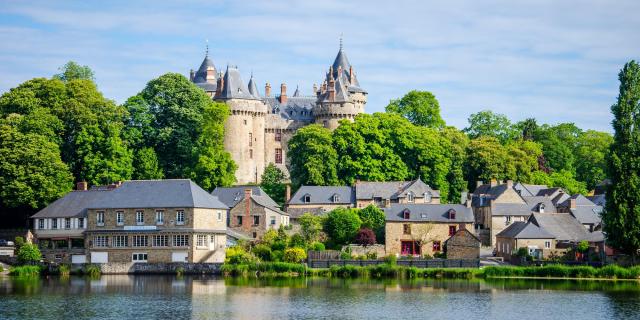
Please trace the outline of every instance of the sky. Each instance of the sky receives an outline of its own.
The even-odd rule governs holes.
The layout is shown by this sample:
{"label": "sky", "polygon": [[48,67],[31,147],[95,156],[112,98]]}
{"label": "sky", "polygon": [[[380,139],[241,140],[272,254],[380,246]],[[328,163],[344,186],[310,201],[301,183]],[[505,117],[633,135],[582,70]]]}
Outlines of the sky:
{"label": "sky", "polygon": [[584,129],[611,131],[610,106],[615,103],[618,92],[618,72],[627,61],[640,59],[640,44],[638,40],[640,1],[345,1],[139,1],[24,1],[2,0],[0,8],[0,94],[34,77],[51,77],[66,61],[73,60],[94,70],[97,84],[105,96],[120,103],[142,90],[148,81],[167,72],[178,72],[186,76],[203,61],[207,40],[210,55],[219,71],[230,65],[238,66],[246,83],[252,72],[262,94],[267,81],[277,93],[282,82],[292,91],[297,85],[303,94],[311,95],[313,83],[319,83],[337,53],[342,34],[345,50],[363,88],[369,92],[366,110],[370,113],[382,111],[390,100],[401,97],[410,90],[431,91],[440,102],[442,118],[450,125],[465,128],[469,114],[488,109],[505,115],[515,122],[532,116],[540,123],[572,122]]}

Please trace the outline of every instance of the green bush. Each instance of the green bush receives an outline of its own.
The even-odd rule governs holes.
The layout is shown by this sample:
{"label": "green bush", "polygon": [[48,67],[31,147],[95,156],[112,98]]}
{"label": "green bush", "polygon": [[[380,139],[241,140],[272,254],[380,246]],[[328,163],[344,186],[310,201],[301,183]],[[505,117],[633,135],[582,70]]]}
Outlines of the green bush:
{"label": "green bush", "polygon": [[0,273],[3,272],[4,272],[4,268],[1,264],[0,266]]}
{"label": "green bush", "polygon": [[70,266],[65,264],[60,264],[62,265],[58,265],[56,269],[56,273],[63,276],[67,276],[70,275]]}
{"label": "green bush", "polygon": [[275,250],[271,252],[271,257],[270,261],[277,262],[283,261],[284,256],[284,252],[281,250]]}
{"label": "green bush", "polygon": [[237,245],[232,247],[227,248],[226,253],[225,263],[236,264],[244,264],[248,263],[253,262],[254,258],[247,252],[245,250],[242,246]]}
{"label": "green bush", "polygon": [[263,261],[270,261],[272,253],[271,249],[268,245],[264,244],[257,244],[252,250],[253,254],[258,258]]}
{"label": "green bush", "polygon": [[37,263],[43,258],[39,249],[35,244],[29,243],[25,243],[19,248],[17,255],[18,262],[21,264],[32,264]]}
{"label": "green bush", "polygon": [[88,264],[90,265],[85,265],[82,271],[84,273],[82,274],[88,275],[92,277],[97,277],[101,275],[101,270],[99,266],[94,264]]}
{"label": "green bush", "polygon": [[376,260],[377,258],[377,252],[373,251],[366,253],[366,257],[367,259]]}
{"label": "green bush", "polygon": [[298,276],[303,276],[306,272],[306,268],[303,264],[278,262],[265,262],[261,263],[237,264],[230,264],[224,263],[220,270],[226,275],[237,276],[246,276],[250,274],[254,274],[258,276],[268,276],[275,275],[277,276],[286,274],[289,275],[295,274]]}
{"label": "green bush", "polygon": [[275,240],[271,246],[271,250],[274,251],[284,251],[284,250],[287,246],[285,241],[279,240],[276,241]]}
{"label": "green bush", "polygon": [[180,266],[175,269],[175,272],[177,276],[181,276],[184,275],[185,271],[185,269],[181,266]]}
{"label": "green bush", "polygon": [[489,278],[494,277],[540,277],[581,278],[598,278],[621,279],[638,279],[640,276],[640,267],[625,268],[615,265],[609,265],[599,269],[588,266],[581,266],[551,265],[540,267],[497,267],[493,266],[483,268],[482,272],[484,276]]}
{"label": "green bush", "polygon": [[323,243],[319,242],[313,242],[310,246],[309,250],[320,251],[324,251],[325,249],[325,245]]}
{"label": "green bush", "polygon": [[434,254],[434,258],[442,259],[446,259],[446,253],[444,252],[437,252],[435,253]]}
{"label": "green bush", "polygon": [[284,259],[282,259],[286,262],[297,263],[303,262],[307,257],[306,251],[304,249],[300,248],[289,248],[284,251]]}
{"label": "green bush", "polygon": [[394,255],[389,255],[384,258],[385,263],[389,264],[390,265],[396,265],[397,263],[397,257]]}
{"label": "green bush", "polygon": [[349,260],[353,259],[353,257],[350,252],[343,251],[342,253],[341,251],[340,258],[342,260]]}
{"label": "green bush", "polygon": [[302,235],[298,234],[293,234],[295,235],[292,235],[289,241],[289,247],[294,247],[305,248],[306,246],[306,242]]}
{"label": "green bush", "polygon": [[12,275],[21,277],[28,276],[35,276],[39,275],[42,271],[42,267],[37,265],[22,265],[24,266],[20,266],[10,267],[9,274]]}

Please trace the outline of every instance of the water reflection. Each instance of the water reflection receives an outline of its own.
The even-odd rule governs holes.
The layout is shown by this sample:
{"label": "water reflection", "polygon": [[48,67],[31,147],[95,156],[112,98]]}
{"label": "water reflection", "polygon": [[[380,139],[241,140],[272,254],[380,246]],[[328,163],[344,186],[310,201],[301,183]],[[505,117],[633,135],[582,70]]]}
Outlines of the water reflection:
{"label": "water reflection", "polygon": [[208,276],[144,276],[106,275],[98,278],[78,277],[17,278],[0,276],[0,318],[33,319],[72,318],[76,319],[95,318],[115,319],[130,318],[266,319],[313,318],[361,319],[366,318],[423,318],[426,313],[437,319],[461,318],[472,319],[488,318],[501,319],[538,319],[542,317],[558,319],[632,319],[640,313],[640,283],[632,281],[574,281],[509,279],[471,280],[419,279],[401,280],[303,278],[283,279],[223,278]]}

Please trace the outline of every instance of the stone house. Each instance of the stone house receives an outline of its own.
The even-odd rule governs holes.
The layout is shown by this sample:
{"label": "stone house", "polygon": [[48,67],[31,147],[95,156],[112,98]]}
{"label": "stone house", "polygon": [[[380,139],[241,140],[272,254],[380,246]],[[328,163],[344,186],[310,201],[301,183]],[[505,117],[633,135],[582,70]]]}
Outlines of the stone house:
{"label": "stone house", "polygon": [[496,243],[495,250],[496,256],[504,257],[506,261],[510,261],[516,254],[520,248],[527,248],[529,254],[538,259],[547,258],[555,249],[555,236],[534,223],[519,221],[513,223],[496,235]]}
{"label": "stone house", "polygon": [[443,252],[445,241],[462,229],[470,229],[474,221],[473,213],[470,207],[457,204],[414,204],[394,203],[383,209],[386,218],[385,231],[385,247],[387,254],[410,256],[432,255]]}
{"label": "stone house", "polygon": [[419,178],[412,181],[373,182],[365,181],[356,181],[355,185],[356,205],[357,208],[363,208],[372,204],[382,208],[386,206],[390,203],[421,204],[440,204],[440,194],[438,190],[434,190]]}
{"label": "stone house", "polygon": [[481,243],[480,239],[470,231],[466,229],[460,229],[455,234],[445,241],[445,250],[447,259],[479,259]]}
{"label": "stone house", "polygon": [[191,181],[185,179],[165,180],[126,181],[120,186],[107,192],[87,206],[87,225],[85,233],[85,246],[89,263],[109,263],[113,262],[130,263],[163,263],[178,262],[199,263],[222,262],[225,256],[227,221],[227,206]]}
{"label": "stone house", "polygon": [[286,210],[290,215],[294,224],[298,218],[305,213],[310,213],[316,215],[322,215],[330,211],[339,207],[345,207],[347,208],[355,206],[355,192],[353,187],[347,186],[306,186],[302,185],[290,199],[286,199]]}
{"label": "stone house", "polygon": [[601,214],[604,206],[597,205],[585,196],[578,194],[573,196],[558,205],[558,211],[571,214],[576,219],[590,232],[601,230],[602,228]]}
{"label": "stone house", "polygon": [[50,204],[32,216],[34,229],[33,228],[34,241],[39,247],[45,260],[54,262],[67,263],[81,263],[85,262],[85,247],[84,232],[87,227],[87,208],[92,203],[107,193],[109,189],[87,190],[87,182],[79,182],[76,187],[76,190],[70,192]]}
{"label": "stone house", "polygon": [[277,203],[258,186],[237,186],[235,187],[217,187],[211,194],[216,197],[229,208],[227,225],[229,229],[245,235],[251,239],[257,239],[262,237],[266,231],[273,229],[277,229],[281,226],[288,226],[290,222],[289,214],[281,211]]}

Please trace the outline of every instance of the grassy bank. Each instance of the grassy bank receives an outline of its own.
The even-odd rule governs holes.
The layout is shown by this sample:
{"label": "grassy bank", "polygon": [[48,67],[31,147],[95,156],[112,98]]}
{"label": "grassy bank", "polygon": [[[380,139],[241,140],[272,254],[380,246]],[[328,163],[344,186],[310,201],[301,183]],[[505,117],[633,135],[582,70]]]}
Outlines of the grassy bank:
{"label": "grassy bank", "polygon": [[596,268],[588,266],[574,266],[554,265],[539,267],[487,267],[478,269],[474,268],[422,268],[399,266],[391,264],[383,264],[372,266],[335,266],[323,269],[315,269],[307,268],[301,264],[276,262],[267,262],[263,263],[239,264],[226,264],[222,266],[223,275],[235,277],[245,276],[268,277],[272,276],[283,277],[294,277],[309,276],[339,278],[437,278],[460,279],[518,277],[545,278],[570,278],[593,279],[640,279],[640,266],[627,268],[612,265],[601,268]]}
{"label": "grassy bank", "polygon": [[40,266],[36,265],[26,265],[22,266],[18,266],[10,267],[9,271],[9,275],[22,277],[27,276],[36,276],[40,275],[43,270],[44,269]]}

